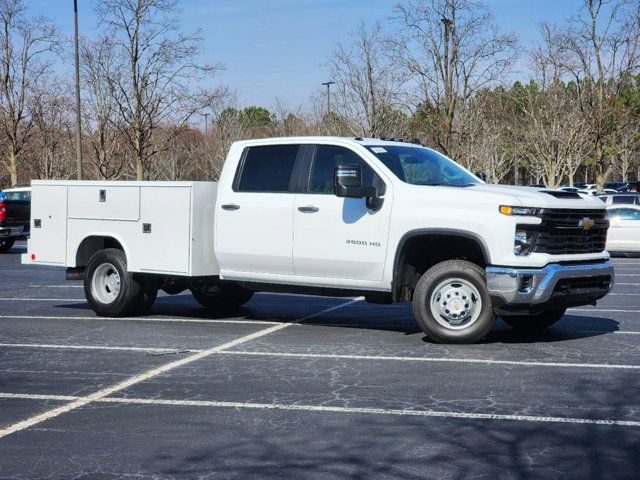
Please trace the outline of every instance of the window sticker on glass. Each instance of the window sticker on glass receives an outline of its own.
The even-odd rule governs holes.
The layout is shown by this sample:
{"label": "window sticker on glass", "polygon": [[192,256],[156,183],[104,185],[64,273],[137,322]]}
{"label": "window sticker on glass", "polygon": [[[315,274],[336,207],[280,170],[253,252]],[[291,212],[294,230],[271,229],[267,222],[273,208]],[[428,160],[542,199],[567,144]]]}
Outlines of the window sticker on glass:
{"label": "window sticker on glass", "polygon": [[372,147],[371,150],[375,153],[380,154],[388,152],[382,147]]}

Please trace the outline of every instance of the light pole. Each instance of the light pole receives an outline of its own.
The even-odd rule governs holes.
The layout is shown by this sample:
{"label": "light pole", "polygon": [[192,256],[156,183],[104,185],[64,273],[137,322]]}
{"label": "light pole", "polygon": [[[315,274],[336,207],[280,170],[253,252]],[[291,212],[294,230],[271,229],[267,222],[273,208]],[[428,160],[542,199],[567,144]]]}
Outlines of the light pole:
{"label": "light pole", "polygon": [[205,180],[209,182],[209,166],[208,143],[208,117],[211,113],[205,113],[203,114],[205,121],[205,167],[206,165],[205,172]]}
{"label": "light pole", "polygon": [[331,114],[330,95],[330,86],[335,84],[335,82],[333,81],[327,81],[329,82],[324,82],[320,85],[322,85],[327,87],[327,115]]}
{"label": "light pole", "polygon": [[78,13],[77,0],[74,0],[74,41],[75,73],[76,107],[76,150],[77,172],[77,179],[82,181],[82,149],[81,126],[81,114],[80,91],[79,66],[78,23]]}

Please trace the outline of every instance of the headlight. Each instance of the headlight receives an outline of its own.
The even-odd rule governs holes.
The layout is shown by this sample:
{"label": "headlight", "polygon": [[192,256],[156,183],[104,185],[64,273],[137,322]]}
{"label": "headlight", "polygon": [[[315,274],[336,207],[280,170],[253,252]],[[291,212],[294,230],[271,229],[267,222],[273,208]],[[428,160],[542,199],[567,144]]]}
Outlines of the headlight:
{"label": "headlight", "polygon": [[514,252],[515,255],[520,256],[528,255],[531,251],[534,245],[536,234],[535,232],[526,230],[519,229],[515,231]]}
{"label": "headlight", "polygon": [[501,205],[499,208],[500,213],[510,216],[534,216],[539,214],[540,209],[532,207],[522,207]]}

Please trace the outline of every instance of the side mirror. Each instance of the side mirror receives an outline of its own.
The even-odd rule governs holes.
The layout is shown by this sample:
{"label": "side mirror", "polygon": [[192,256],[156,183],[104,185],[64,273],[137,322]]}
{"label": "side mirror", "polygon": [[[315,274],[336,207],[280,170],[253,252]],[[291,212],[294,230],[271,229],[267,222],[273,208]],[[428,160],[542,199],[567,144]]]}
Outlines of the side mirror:
{"label": "side mirror", "polygon": [[479,178],[484,182],[488,181],[487,180],[487,175],[483,172],[477,172],[475,175]]}
{"label": "side mirror", "polygon": [[381,204],[376,187],[362,185],[362,166],[355,164],[347,165],[337,165],[334,170],[334,193],[337,197],[350,198],[367,198],[366,204],[368,209],[376,210],[380,208]]}

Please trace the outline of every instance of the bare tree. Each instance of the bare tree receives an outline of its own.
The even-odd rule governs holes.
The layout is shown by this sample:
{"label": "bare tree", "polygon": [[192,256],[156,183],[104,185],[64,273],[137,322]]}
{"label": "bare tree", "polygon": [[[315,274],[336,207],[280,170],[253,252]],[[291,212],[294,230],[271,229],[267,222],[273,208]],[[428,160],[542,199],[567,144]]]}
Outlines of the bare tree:
{"label": "bare tree", "polygon": [[509,70],[516,56],[516,40],[515,35],[501,32],[493,22],[493,16],[484,4],[471,0],[410,0],[394,6],[401,28],[400,32],[389,41],[394,56],[399,62],[399,68],[416,87],[419,96],[412,103],[417,102],[425,115],[427,134],[439,149],[453,158],[457,157],[457,139],[464,135],[465,124],[463,115],[466,102],[478,91],[495,83]]}
{"label": "bare tree", "polygon": [[22,0],[0,0],[0,125],[4,139],[2,162],[8,170],[12,184],[18,183],[18,170],[21,154],[32,132],[33,123],[29,115],[28,103],[34,80],[46,74],[49,68],[49,63],[46,59],[46,53],[54,51],[59,45],[55,27],[45,18],[41,16],[30,18],[26,14],[26,3]]}
{"label": "bare tree", "polygon": [[93,40],[84,40],[81,45],[81,78],[83,85],[83,109],[85,137],[85,144],[88,151],[88,158],[92,165],[98,178],[106,180],[117,178],[121,176],[126,166],[126,145],[123,139],[122,131],[125,124],[118,114],[117,107],[119,103],[117,96],[121,93],[112,90],[110,80],[116,76],[117,60],[114,45],[108,36],[103,36]]}
{"label": "bare tree", "polygon": [[212,97],[219,95],[218,91],[195,90],[193,86],[195,82],[210,78],[220,69],[220,65],[201,65],[195,61],[200,51],[201,40],[199,33],[185,34],[180,31],[178,23],[179,3],[175,0],[104,0],[97,5],[96,10],[99,21],[107,27],[107,34],[113,43],[119,63],[109,81],[123,125],[122,132],[133,154],[133,164],[136,178],[141,180],[145,178],[151,159],[167,145],[160,140],[168,141],[171,137],[161,136],[155,137],[156,130],[163,124],[177,125],[177,132],[197,112],[212,102]]}
{"label": "bare tree", "polygon": [[564,65],[574,79],[578,87],[578,101],[583,115],[589,120],[591,133],[590,137],[595,165],[596,181],[600,191],[614,168],[614,158],[608,150],[607,145],[616,129],[614,114],[621,90],[630,80],[631,75],[638,70],[640,58],[640,3],[636,0],[583,0],[583,7],[578,15],[571,19],[562,38],[561,43],[567,54],[567,60]]}
{"label": "bare tree", "polygon": [[357,126],[359,135],[373,137],[390,134],[393,118],[393,108],[398,108],[401,82],[395,72],[394,67],[386,53],[386,45],[381,26],[378,22],[370,29],[362,22],[358,29],[350,34],[350,42],[338,44],[329,60],[330,77],[336,84],[333,107],[340,116],[353,119]]}
{"label": "bare tree", "polygon": [[44,179],[70,178],[76,174],[77,167],[73,158],[74,147],[73,138],[73,128],[75,120],[72,99],[61,92],[71,92],[70,85],[61,79],[53,79],[49,77],[40,77],[32,90],[32,97],[29,108],[29,116],[33,123],[33,130],[30,145],[25,150],[26,157],[31,159],[29,169],[35,178]]}

